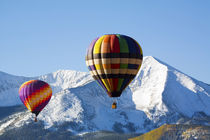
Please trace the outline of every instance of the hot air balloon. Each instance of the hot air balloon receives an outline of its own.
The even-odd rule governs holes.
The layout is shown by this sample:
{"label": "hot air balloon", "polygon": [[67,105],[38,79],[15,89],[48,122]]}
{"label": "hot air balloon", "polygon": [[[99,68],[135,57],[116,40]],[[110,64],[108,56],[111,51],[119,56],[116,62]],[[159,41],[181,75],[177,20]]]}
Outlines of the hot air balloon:
{"label": "hot air balloon", "polygon": [[[143,53],[141,47],[138,43],[138,42],[128,36],[117,34],[107,34],[109,35],[104,35],[93,40],[88,49],[86,57],[86,65],[87,65],[90,72],[93,77],[97,82],[106,92],[110,97],[120,97],[123,91],[130,83],[135,77],[139,70],[141,66],[143,58]],[[116,102],[114,101],[111,108],[115,109],[116,107]]]}
{"label": "hot air balloon", "polygon": [[47,105],[51,98],[52,94],[52,90],[48,83],[45,82],[40,80],[31,80],[22,84],[20,88],[19,89],[19,95],[22,102],[27,108],[29,110],[33,113],[35,114],[35,122],[37,121],[37,117],[38,115],[46,105]]}

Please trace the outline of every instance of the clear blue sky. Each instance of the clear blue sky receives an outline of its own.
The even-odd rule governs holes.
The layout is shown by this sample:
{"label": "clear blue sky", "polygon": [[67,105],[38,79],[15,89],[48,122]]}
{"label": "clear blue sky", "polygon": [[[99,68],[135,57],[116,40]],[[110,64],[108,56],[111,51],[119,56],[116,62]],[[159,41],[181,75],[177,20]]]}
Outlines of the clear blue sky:
{"label": "clear blue sky", "polygon": [[68,69],[82,71],[88,71],[85,64],[85,58],[86,50],[93,39],[104,34],[117,33],[128,35],[132,37],[138,41],[143,49],[144,56],[153,56],[161,60],[187,74],[197,79],[210,84],[210,0],[129,0],[36,0],[0,0],[0,70],[11,74],[25,76],[36,76],[52,72],[61,69]]}

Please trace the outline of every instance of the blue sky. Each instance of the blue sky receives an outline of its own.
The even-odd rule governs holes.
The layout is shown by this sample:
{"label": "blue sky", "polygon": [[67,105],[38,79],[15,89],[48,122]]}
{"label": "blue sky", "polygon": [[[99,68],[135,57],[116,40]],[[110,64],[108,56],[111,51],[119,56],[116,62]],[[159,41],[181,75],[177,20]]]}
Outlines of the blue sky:
{"label": "blue sky", "polygon": [[24,0],[0,0],[0,70],[11,74],[25,76],[36,76],[52,72],[61,69],[68,69],[82,71],[88,71],[85,64],[85,58],[86,50],[93,39],[104,34],[116,33],[123,34],[130,36],[139,42],[143,49],[144,56],[153,56],[191,76],[197,79],[210,84],[210,7],[210,1],[206,0],[177,0],[175,1],[169,0],[107,0],[103,1],[93,0],[39,0],[34,1]]}

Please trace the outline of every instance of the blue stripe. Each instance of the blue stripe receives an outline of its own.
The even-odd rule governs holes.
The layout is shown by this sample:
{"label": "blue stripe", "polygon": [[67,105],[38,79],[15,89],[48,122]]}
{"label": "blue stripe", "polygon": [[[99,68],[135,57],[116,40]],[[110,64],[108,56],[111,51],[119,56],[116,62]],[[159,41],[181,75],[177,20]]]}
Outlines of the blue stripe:
{"label": "blue stripe", "polygon": [[135,46],[136,44],[130,37],[122,35],[123,37],[126,41],[128,45],[129,51],[129,53],[136,53],[136,49]]}
{"label": "blue stripe", "polygon": [[127,78],[125,79],[124,79],[122,84],[120,88],[120,91],[123,91],[128,85],[128,84],[132,79]]}
{"label": "blue stripe", "polygon": [[128,64],[128,69],[138,69],[139,65],[137,64]]}

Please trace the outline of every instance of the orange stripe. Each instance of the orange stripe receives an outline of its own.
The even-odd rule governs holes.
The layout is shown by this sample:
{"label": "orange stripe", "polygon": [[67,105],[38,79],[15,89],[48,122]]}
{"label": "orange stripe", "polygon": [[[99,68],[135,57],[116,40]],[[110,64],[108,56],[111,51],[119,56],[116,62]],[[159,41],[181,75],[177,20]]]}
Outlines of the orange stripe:
{"label": "orange stripe", "polygon": [[112,79],[110,78],[108,79],[107,80],[110,85],[110,91],[113,91],[114,88],[112,83],[113,83]]}
{"label": "orange stripe", "polygon": [[34,106],[32,110],[33,111],[44,102],[45,102],[51,98],[51,97],[50,93],[48,96],[35,105]]}
{"label": "orange stripe", "polygon": [[45,93],[40,95],[40,94],[38,95],[40,96],[36,96],[38,97],[34,99],[36,100],[32,100],[32,110],[34,110],[36,106],[37,106],[42,103],[44,102],[42,101],[50,96],[50,98],[52,94],[51,89],[47,89],[42,92],[39,92],[41,93]]}
{"label": "orange stripe", "polygon": [[30,110],[33,111],[34,107],[43,102],[43,99],[48,98],[50,96],[51,98],[52,94],[52,91],[50,87],[49,87],[42,89],[35,93],[33,93],[33,95],[28,98],[26,102],[26,99],[24,103],[25,104],[27,103],[30,107],[29,111]]}
{"label": "orange stripe", "polygon": [[110,42],[110,36],[108,35],[106,36],[105,36],[103,41],[101,45],[101,53],[110,53],[110,45],[109,40]]}
{"label": "orange stripe", "polygon": [[104,69],[111,69],[111,65],[109,64],[102,64]]}
{"label": "orange stripe", "polygon": [[30,100],[31,98],[35,98],[33,97],[38,95],[37,94],[44,90],[45,90],[51,87],[48,86],[50,85],[45,84],[47,85],[45,85],[38,89],[34,92],[30,94],[27,98],[27,100]]}

